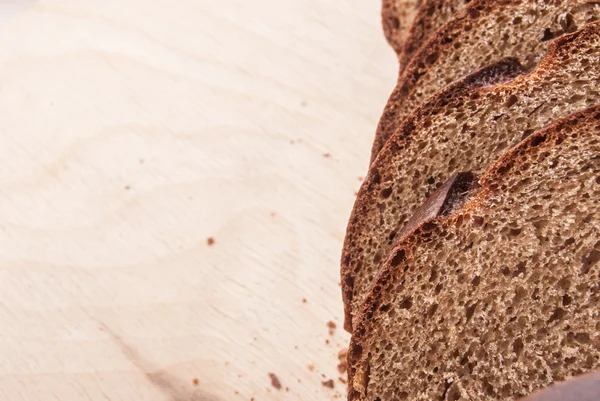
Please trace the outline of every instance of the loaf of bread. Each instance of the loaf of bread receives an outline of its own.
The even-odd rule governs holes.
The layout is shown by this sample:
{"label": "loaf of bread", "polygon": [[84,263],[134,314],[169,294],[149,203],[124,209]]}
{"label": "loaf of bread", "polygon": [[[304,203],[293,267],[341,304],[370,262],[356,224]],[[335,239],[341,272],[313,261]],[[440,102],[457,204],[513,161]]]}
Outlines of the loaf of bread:
{"label": "loaf of bread", "polygon": [[572,32],[585,24],[598,19],[600,15],[600,2],[587,0],[474,0],[459,12],[433,35],[428,42],[421,47],[400,75],[398,82],[386,105],[377,129],[371,155],[372,161],[399,125],[418,105],[450,83],[503,57],[516,57],[527,71],[532,69],[544,54],[550,41],[566,33]]}
{"label": "loaf of bread", "polygon": [[341,272],[347,330],[352,327],[352,318],[362,303],[363,297],[369,289],[383,259],[387,256],[397,236],[417,207],[438,187],[457,171],[471,171],[478,176],[508,149],[535,131],[555,120],[600,101],[600,23],[592,23],[575,33],[563,36],[551,43],[547,54],[537,69],[506,84],[467,91],[448,89],[435,96],[411,115],[390,139],[372,166],[360,190],[351,215],[344,244]]}
{"label": "loaf of bread", "polygon": [[[481,178],[479,189],[469,195],[465,204],[451,216],[423,222],[392,250],[357,317],[348,355],[350,385],[349,400],[389,401],[404,400],[514,400],[559,381],[600,368],[600,118],[600,106],[594,106],[560,120],[525,139],[499,159]],[[585,60],[581,51],[574,59]],[[593,62],[598,64],[598,53],[594,53]],[[576,36],[581,39],[594,29]]]}
{"label": "loaf of bread", "polygon": [[[406,15],[402,4],[396,0],[383,0],[382,16],[384,32],[388,41],[397,53],[400,61],[400,69],[404,68],[418,49],[425,43],[434,32],[448,20],[449,20],[454,13],[468,4],[472,0],[424,0],[419,3],[413,2],[412,14]],[[412,25],[408,30],[407,25],[412,18]],[[404,28],[400,28],[403,23]]]}

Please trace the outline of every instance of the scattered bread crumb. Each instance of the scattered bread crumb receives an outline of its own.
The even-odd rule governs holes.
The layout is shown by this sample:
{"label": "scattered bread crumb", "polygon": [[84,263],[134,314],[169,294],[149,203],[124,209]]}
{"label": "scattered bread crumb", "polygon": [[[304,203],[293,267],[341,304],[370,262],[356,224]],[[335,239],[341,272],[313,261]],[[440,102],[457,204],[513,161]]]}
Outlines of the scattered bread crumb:
{"label": "scattered bread crumb", "polygon": [[321,384],[325,387],[334,389],[334,381],[332,379],[328,379],[330,380],[322,381]]}
{"label": "scattered bread crumb", "polygon": [[144,164],[145,160],[142,158],[143,159],[139,159],[139,163],[142,164]]}
{"label": "scattered bread crumb", "polygon": [[271,211],[270,214],[271,217],[275,217],[276,215],[277,214],[273,211]]}
{"label": "scattered bread crumb", "polygon": [[281,383],[278,377],[273,373],[268,373],[269,376],[271,381],[271,384],[275,389],[280,390],[282,386],[281,387]]}
{"label": "scattered bread crumb", "polygon": [[199,384],[199,380],[196,378],[195,377],[192,381],[195,386],[197,386]]}
{"label": "scattered bread crumb", "polygon": [[357,177],[360,182],[362,182],[364,179],[364,177],[360,176]]}
{"label": "scattered bread crumb", "polygon": [[215,244],[215,240],[213,236],[207,238],[207,245],[210,246],[214,245]]}
{"label": "scattered bread crumb", "polygon": [[315,369],[314,364],[308,364],[307,366],[308,370],[312,372]]}
{"label": "scattered bread crumb", "polygon": [[327,321],[327,326],[329,329],[329,334],[332,335],[333,335],[337,326],[334,321],[329,321],[328,323]]}
{"label": "scattered bread crumb", "polygon": [[325,342],[328,346],[330,342],[329,339],[325,339]]}
{"label": "scattered bread crumb", "polygon": [[235,390],[237,391],[234,391],[234,394],[239,395],[239,391]]}
{"label": "scattered bread crumb", "polygon": [[329,153],[324,153],[323,156],[325,158],[331,158],[331,154]]}
{"label": "scattered bread crumb", "polygon": [[306,106],[307,106],[307,102],[306,101],[302,101],[301,104],[303,107]]}
{"label": "scattered bread crumb", "polygon": [[287,392],[289,392],[289,387],[286,387],[285,390]]}
{"label": "scattered bread crumb", "polygon": [[306,304],[307,303],[307,299],[305,298],[303,298],[302,301],[302,303]]}
{"label": "scattered bread crumb", "polygon": [[347,356],[348,350],[347,348],[343,348],[343,349],[339,351],[338,356],[339,363],[337,367],[338,371],[342,374],[346,372],[347,370]]}
{"label": "scattered bread crumb", "polygon": [[132,188],[128,185],[126,185],[125,188],[125,190],[129,190]]}
{"label": "scattered bread crumb", "polygon": [[338,379],[341,383],[345,384],[347,383],[346,379],[342,378],[344,377],[339,377]]}

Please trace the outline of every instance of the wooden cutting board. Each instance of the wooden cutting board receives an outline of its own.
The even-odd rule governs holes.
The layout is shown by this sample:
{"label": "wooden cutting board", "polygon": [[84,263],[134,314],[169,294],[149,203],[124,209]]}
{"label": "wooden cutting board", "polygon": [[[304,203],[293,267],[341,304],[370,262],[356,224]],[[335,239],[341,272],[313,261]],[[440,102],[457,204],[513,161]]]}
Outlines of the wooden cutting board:
{"label": "wooden cutting board", "polygon": [[[337,355],[350,338],[342,329],[342,308],[339,284],[339,259],[346,222],[367,163],[376,122],[396,78],[396,61],[380,30],[379,1],[280,0],[113,0],[93,1],[43,0],[0,31],[0,189],[0,400],[324,400],[342,398],[346,387],[339,380]],[[269,372],[276,375],[282,388],[274,388]],[[334,389],[322,384],[332,379]]]}

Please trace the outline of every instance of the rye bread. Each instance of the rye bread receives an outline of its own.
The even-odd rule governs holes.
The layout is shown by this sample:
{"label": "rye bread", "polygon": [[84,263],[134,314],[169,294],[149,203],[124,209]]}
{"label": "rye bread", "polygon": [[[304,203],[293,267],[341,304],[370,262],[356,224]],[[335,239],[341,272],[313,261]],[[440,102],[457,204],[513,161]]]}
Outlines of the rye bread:
{"label": "rye bread", "polygon": [[527,138],[508,152],[487,170],[480,181],[481,187],[460,210],[447,218],[425,221],[394,248],[384,265],[358,316],[348,355],[349,400],[514,400],[559,381],[600,368],[600,179],[600,106],[594,106],[560,120]]}
{"label": "rye bread", "polygon": [[402,48],[415,18],[419,11],[422,1],[420,0],[382,0],[382,8],[381,15],[384,34],[388,42],[399,56],[401,54]]}
{"label": "rye bread", "polygon": [[433,34],[438,29],[454,15],[458,11],[466,6],[472,0],[424,0],[418,10],[415,16],[411,27],[402,44],[396,40],[392,45],[398,54],[401,70],[407,66],[414,55],[421,47]]}
{"label": "rye bread", "polygon": [[534,68],[543,56],[550,40],[574,31],[585,24],[600,18],[600,2],[587,0],[474,0],[457,13],[422,46],[399,76],[398,82],[385,107],[377,128],[371,155],[371,163],[388,139],[398,127],[401,122],[421,103],[448,84],[467,74],[504,57],[517,57],[526,70]]}
{"label": "rye bread", "polygon": [[505,151],[519,142],[523,138],[553,121],[583,108],[600,102],[600,23],[593,23],[573,34],[565,35],[554,41],[537,69],[506,84],[467,91],[456,91],[452,87],[439,93],[415,111],[402,125],[388,142],[374,163],[361,187],[349,221],[341,261],[342,288],[346,315],[345,329],[350,330],[352,326],[352,316],[356,313],[378,270],[381,261],[388,255],[397,235],[418,206],[438,187],[457,171],[471,171],[478,176]]}

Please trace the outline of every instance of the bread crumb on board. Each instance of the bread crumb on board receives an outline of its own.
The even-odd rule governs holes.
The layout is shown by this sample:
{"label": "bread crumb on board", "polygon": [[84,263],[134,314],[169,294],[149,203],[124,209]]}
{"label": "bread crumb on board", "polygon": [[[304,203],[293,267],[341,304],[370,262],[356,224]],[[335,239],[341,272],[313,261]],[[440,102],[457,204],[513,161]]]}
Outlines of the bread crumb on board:
{"label": "bread crumb on board", "polygon": [[347,356],[348,350],[349,349],[345,348],[341,350],[340,350],[338,354],[338,357],[339,363],[337,367],[339,373],[343,374],[346,373],[347,369]]}
{"label": "bread crumb on board", "polygon": [[332,379],[328,379],[330,380],[322,381],[321,383],[324,387],[333,389],[335,385],[333,380]]}
{"label": "bread crumb on board", "polygon": [[307,366],[308,370],[312,372],[312,370],[313,372],[315,368],[314,364],[310,363],[312,364],[308,364]]}
{"label": "bread crumb on board", "polygon": [[207,238],[207,245],[210,246],[214,245],[215,244],[215,240],[213,236]]}
{"label": "bread crumb on board", "polygon": [[200,383],[199,382],[198,378],[194,378],[192,381],[195,386],[196,386]]}
{"label": "bread crumb on board", "polygon": [[279,390],[282,388],[281,383],[278,377],[273,373],[268,373],[269,376],[271,381],[271,385],[276,389]]}
{"label": "bread crumb on board", "polygon": [[335,330],[337,326],[335,322],[331,321],[330,321],[326,323],[329,330],[329,334],[332,335],[335,333]]}

